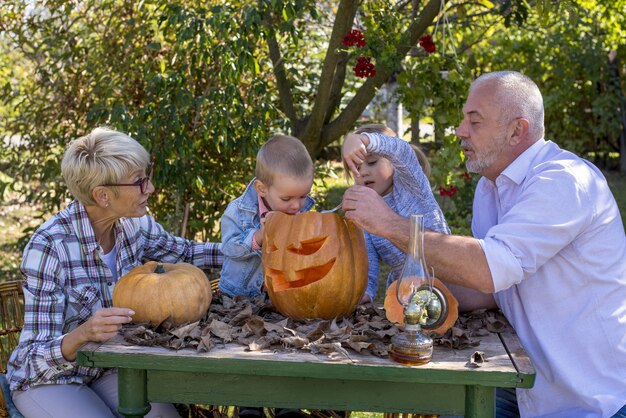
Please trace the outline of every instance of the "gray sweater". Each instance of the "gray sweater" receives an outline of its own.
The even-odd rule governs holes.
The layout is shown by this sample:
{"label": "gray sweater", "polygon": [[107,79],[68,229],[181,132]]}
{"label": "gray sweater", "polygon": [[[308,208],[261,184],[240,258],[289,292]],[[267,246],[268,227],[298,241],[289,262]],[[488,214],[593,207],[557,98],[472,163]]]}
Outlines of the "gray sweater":
{"label": "gray sweater", "polygon": [[[373,133],[366,133],[371,142],[367,147],[368,153],[375,154],[388,159],[394,168],[392,192],[384,196],[384,200],[393,211],[400,215],[407,217],[412,214],[423,214],[425,228],[438,232],[449,234],[450,231],[442,212],[435,199],[429,182],[420,165],[414,151],[409,143],[399,138]],[[391,269],[387,279],[387,287],[399,277],[406,255],[387,239],[365,232],[369,264],[367,294],[374,300],[378,285],[379,265],[381,261],[389,265]]]}

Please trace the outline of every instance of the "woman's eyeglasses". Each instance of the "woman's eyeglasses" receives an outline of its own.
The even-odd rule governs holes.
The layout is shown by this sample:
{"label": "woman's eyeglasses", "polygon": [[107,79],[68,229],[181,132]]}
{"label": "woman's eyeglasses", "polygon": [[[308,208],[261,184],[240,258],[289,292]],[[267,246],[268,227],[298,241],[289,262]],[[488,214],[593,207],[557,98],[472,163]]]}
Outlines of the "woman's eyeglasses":
{"label": "woman's eyeglasses", "polygon": [[119,183],[113,184],[111,183],[107,184],[102,185],[104,186],[138,186],[142,194],[145,194],[148,189],[149,183],[152,179],[154,162],[150,162],[147,169],[148,175],[145,177],[139,179],[133,183]]}

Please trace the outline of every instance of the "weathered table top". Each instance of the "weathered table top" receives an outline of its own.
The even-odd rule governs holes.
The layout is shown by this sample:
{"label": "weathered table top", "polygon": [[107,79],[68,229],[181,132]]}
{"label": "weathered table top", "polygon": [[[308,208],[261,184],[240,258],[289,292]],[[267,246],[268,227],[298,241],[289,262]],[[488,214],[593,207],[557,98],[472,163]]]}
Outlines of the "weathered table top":
{"label": "weathered table top", "polygon": [[[276,351],[246,351],[243,346],[232,344],[217,347],[206,353],[199,353],[191,349],[174,350],[158,347],[147,347],[128,344],[119,336],[103,344],[89,343],[79,350],[78,362],[86,366],[119,368],[120,396],[120,411],[127,416],[143,416],[147,400],[167,402],[286,407],[384,412],[410,412],[452,414],[464,414],[468,417],[492,417],[495,387],[516,387],[527,388],[533,386],[535,373],[530,361],[515,335],[511,333],[493,334],[482,337],[480,346],[461,350],[435,346],[432,362],[419,366],[406,366],[385,358],[359,354],[350,350],[331,357],[302,350]],[[484,351],[484,363],[479,367],[468,366],[473,351]]]}

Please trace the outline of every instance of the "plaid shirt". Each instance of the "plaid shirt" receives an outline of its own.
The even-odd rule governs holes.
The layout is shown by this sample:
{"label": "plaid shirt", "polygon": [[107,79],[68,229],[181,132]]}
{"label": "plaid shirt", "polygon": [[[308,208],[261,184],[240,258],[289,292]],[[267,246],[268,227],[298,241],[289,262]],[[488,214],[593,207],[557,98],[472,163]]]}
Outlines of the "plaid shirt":
{"label": "plaid shirt", "polygon": [[[21,270],[24,275],[25,320],[19,343],[9,359],[8,374],[11,390],[25,390],[32,386],[46,384],[89,383],[102,374],[103,369],[80,366],[63,358],[61,344],[64,335],[81,325],[98,309],[112,307],[113,274],[102,258],[103,254],[83,205],[75,200],[65,209],[46,222],[34,233],[24,251]],[[198,243],[171,235],[148,214],[140,218],[120,218],[115,226],[117,254],[116,265],[119,278],[146,260],[156,260],[169,263],[186,262],[201,267],[221,267],[223,260],[220,243]]]}

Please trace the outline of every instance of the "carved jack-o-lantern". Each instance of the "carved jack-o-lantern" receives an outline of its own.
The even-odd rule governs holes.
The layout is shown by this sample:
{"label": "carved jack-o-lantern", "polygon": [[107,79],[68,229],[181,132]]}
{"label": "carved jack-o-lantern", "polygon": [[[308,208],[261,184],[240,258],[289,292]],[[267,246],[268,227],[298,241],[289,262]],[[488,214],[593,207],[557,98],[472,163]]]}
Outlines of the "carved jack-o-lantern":
{"label": "carved jack-o-lantern", "polygon": [[289,215],[279,212],[272,212],[266,217],[262,260],[266,286],[269,296],[276,309],[284,315],[295,319],[310,318],[330,319],[351,313],[364,293],[367,283],[367,272],[368,266],[364,235],[360,228],[334,213],[305,212],[294,215]]}

